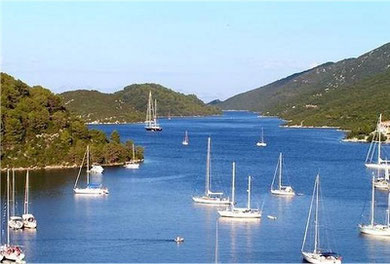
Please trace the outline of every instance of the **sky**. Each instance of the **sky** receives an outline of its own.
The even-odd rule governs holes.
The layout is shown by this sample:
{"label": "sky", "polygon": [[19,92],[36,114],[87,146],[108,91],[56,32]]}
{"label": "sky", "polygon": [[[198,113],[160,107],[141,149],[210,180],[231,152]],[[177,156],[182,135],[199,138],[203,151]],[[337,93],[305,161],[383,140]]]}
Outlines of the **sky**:
{"label": "sky", "polygon": [[390,41],[390,2],[361,2],[345,1],[341,2],[245,1],[97,1],[1,1],[0,6],[0,37],[0,70],[31,85],[41,85],[57,93],[78,89],[91,89],[109,93],[117,91],[132,83],[158,83],[179,92],[196,95],[207,102],[217,98],[222,100],[239,93],[250,90],[326,62],[358,56]]}

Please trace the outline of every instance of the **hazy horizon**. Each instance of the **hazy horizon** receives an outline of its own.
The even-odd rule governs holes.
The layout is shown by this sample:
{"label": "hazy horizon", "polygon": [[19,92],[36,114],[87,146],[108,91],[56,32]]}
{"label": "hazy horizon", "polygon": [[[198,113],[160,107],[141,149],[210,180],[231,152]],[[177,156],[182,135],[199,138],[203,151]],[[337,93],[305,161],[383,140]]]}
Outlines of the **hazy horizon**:
{"label": "hazy horizon", "polygon": [[87,1],[81,2],[68,1],[64,2],[7,1],[1,3],[1,70],[31,85],[41,85],[57,93],[79,89],[92,89],[110,94],[134,83],[157,83],[186,94],[195,94],[206,102],[216,99],[224,100],[232,96],[258,87],[329,61],[335,62],[346,58],[355,57],[390,42],[386,34],[390,26],[388,15],[390,11],[390,2],[219,2],[137,2],[132,1],[98,2]]}

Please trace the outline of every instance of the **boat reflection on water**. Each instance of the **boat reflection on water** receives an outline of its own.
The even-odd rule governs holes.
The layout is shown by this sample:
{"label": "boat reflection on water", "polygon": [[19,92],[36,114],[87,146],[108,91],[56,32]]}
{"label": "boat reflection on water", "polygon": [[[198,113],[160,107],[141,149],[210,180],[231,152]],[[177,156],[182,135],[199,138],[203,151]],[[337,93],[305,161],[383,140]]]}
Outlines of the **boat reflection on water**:
{"label": "boat reflection on water", "polygon": [[[221,252],[228,252],[228,255],[220,255],[218,259],[222,258],[221,262],[226,262],[235,263],[241,262],[249,255],[253,255],[255,250],[253,247],[254,245],[254,241],[261,225],[261,218],[251,218],[247,219],[237,218],[225,218],[221,217],[218,219],[219,235],[222,236],[228,233],[230,238],[223,238],[224,243],[225,249],[221,248],[222,244],[219,246]],[[244,258],[242,252],[245,252],[245,257]],[[230,239],[230,245],[228,242]]]}

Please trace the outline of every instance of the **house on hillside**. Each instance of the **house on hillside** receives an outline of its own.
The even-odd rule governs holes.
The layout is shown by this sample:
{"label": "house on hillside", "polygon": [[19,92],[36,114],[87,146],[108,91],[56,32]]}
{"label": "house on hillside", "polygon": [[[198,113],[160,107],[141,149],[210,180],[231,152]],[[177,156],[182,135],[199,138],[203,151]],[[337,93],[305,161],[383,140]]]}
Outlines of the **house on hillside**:
{"label": "house on hillside", "polygon": [[382,121],[379,126],[379,131],[380,131],[384,134],[389,138],[390,136],[390,121]]}

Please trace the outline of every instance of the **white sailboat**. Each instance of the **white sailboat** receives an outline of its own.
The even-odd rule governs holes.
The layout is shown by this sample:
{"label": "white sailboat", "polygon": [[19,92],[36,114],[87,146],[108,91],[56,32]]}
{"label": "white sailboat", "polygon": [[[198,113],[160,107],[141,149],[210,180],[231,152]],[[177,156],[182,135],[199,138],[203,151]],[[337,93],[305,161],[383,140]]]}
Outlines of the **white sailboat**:
{"label": "white sailboat", "polygon": [[247,206],[248,207],[244,208],[235,207],[235,176],[236,172],[235,166],[235,162],[233,162],[232,173],[232,197],[230,205],[230,207],[225,210],[221,210],[217,212],[221,217],[242,218],[261,218],[262,212],[258,209],[252,209],[251,206],[251,176],[248,176],[248,187],[247,191],[248,195],[247,200]]}
{"label": "white sailboat", "polygon": [[162,127],[158,124],[157,119],[157,100],[154,101],[154,105],[153,106],[153,101],[151,91],[149,93],[148,105],[147,109],[145,125],[145,129],[148,131],[162,131]]}
{"label": "white sailboat", "polygon": [[129,161],[125,163],[124,167],[128,169],[139,169],[140,164],[136,160],[135,151],[135,147],[133,142],[132,149],[132,159]]}
{"label": "white sailboat", "polygon": [[385,169],[384,172],[384,176],[380,176],[380,172],[383,171],[378,169],[377,173],[378,175],[379,176],[375,178],[374,183],[374,187],[380,190],[390,190],[390,177],[389,175],[390,169]]}
{"label": "white sailboat", "polygon": [[[22,262],[25,257],[25,255],[20,247],[16,245],[11,245],[10,240],[10,232],[8,228],[6,228],[7,236],[6,240],[6,244],[2,245],[1,248],[1,252],[2,258],[8,260],[18,262]],[[10,214],[10,197],[9,170],[7,170],[7,202],[6,204],[7,208],[6,212],[7,226],[9,226]]]}
{"label": "white sailboat", "polygon": [[29,170],[27,170],[26,177],[25,195],[24,206],[24,212],[22,216],[24,227],[24,228],[28,228],[35,229],[37,226],[37,222],[33,214],[29,213]]}
{"label": "white sailboat", "polygon": [[[280,153],[278,164],[275,171],[273,180],[271,186],[271,193],[275,195],[286,196],[293,196],[296,194],[291,186],[287,186],[282,184],[282,170],[283,160],[282,153]],[[276,188],[274,188],[276,177],[277,173],[278,175],[278,183]]]}
{"label": "white sailboat", "polygon": [[23,221],[22,217],[16,215],[15,202],[16,202],[15,197],[15,186],[16,188],[15,181],[15,172],[13,168],[12,170],[12,209],[10,218],[8,223],[9,227],[10,228],[15,230],[20,229],[22,229],[24,224],[23,225]]}
{"label": "white sailboat", "polygon": [[[319,220],[319,203],[320,179],[319,175],[317,175],[314,186],[313,194],[312,198],[308,217],[305,230],[304,239],[302,245],[301,252],[305,260],[310,263],[320,264],[324,263],[329,264],[340,264],[342,260],[342,257],[336,253],[335,253],[330,250],[324,251],[326,250],[321,249],[320,243]],[[312,213],[313,205],[315,206],[314,225],[314,249],[311,251],[305,249],[311,217]]]}
{"label": "white sailboat", "polygon": [[368,224],[360,224],[359,227],[360,233],[368,235],[386,237],[390,236],[390,191],[388,194],[388,204],[386,212],[386,224],[379,224],[375,223],[375,189],[374,187],[375,177],[372,177],[372,189],[371,206],[370,223]]}
{"label": "white sailboat", "polygon": [[257,142],[256,145],[256,146],[260,147],[264,147],[267,146],[267,145],[264,140],[264,132],[262,127],[262,132],[261,141]]}
{"label": "white sailboat", "polygon": [[186,145],[185,146],[189,145],[189,139],[187,129],[185,132],[184,140],[182,141],[182,145]]}
{"label": "white sailboat", "polygon": [[[373,133],[374,133],[366,158],[365,165],[367,168],[374,169],[385,169],[389,170],[390,168],[390,160],[382,159],[382,149],[381,135],[382,133],[380,128],[381,124],[382,114],[380,114],[379,117],[376,129]],[[375,152],[377,152],[377,156],[376,161],[374,160]]]}
{"label": "white sailboat", "polygon": [[[96,184],[90,183],[90,179],[89,158],[89,146],[87,146],[87,150],[83,158],[82,164],[80,166],[79,172],[75,182],[74,187],[73,189],[76,194],[87,194],[102,195],[107,194],[109,193],[108,189],[104,187],[103,188],[101,184]],[[87,171],[86,169],[87,175],[87,185],[85,188],[81,188],[77,187],[78,182],[83,166],[85,158],[87,161]]]}
{"label": "white sailboat", "polygon": [[90,172],[93,173],[99,174],[103,173],[104,169],[101,165],[95,164],[94,163],[91,167]]}
{"label": "white sailboat", "polygon": [[211,189],[211,175],[210,171],[211,165],[210,166],[211,146],[211,139],[209,136],[208,140],[207,155],[206,169],[205,190],[205,194],[202,196],[196,196],[192,197],[193,201],[197,203],[216,205],[229,205],[230,203],[229,198],[227,198],[223,197],[223,192],[212,192]]}

